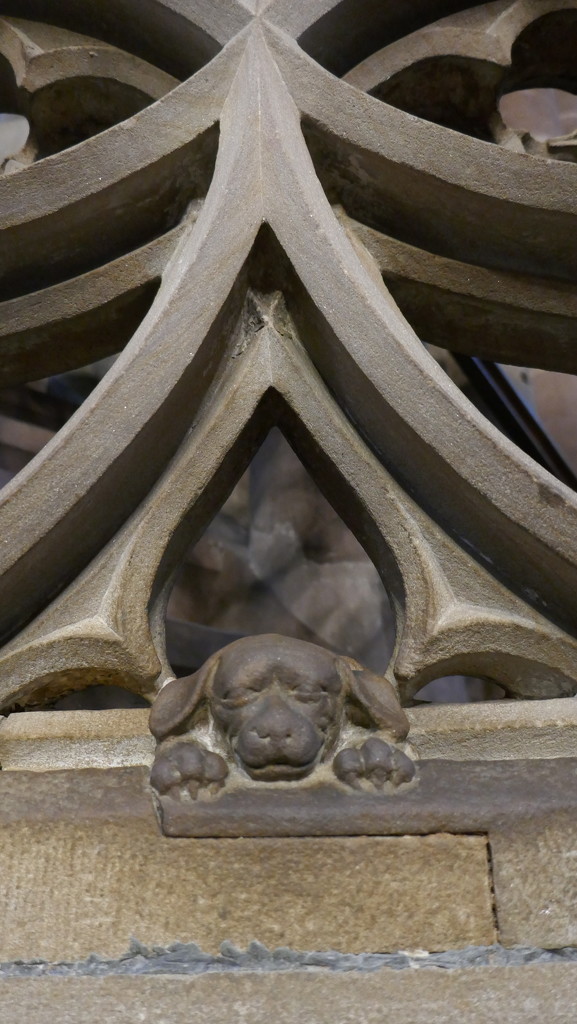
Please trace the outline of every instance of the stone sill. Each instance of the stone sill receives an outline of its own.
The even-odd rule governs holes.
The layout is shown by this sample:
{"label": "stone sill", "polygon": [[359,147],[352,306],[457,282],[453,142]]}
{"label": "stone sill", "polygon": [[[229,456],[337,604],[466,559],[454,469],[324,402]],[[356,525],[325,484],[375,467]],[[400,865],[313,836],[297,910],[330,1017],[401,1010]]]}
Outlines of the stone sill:
{"label": "stone sill", "polygon": [[526,760],[574,757],[577,749],[577,699],[566,698],[540,701],[501,701],[467,704],[439,704],[409,709],[408,714],[411,724],[410,740],[418,755],[424,759],[445,759],[454,761],[511,760]]}
{"label": "stone sill", "polygon": [[[411,742],[419,758],[457,761],[528,760],[574,757],[577,749],[577,699],[560,699],[529,702],[504,701],[469,704],[441,704],[408,709],[411,724]],[[44,771],[85,768],[108,768],[152,765],[155,743],[148,730],[148,709],[120,709],[100,711],[33,712],[14,714],[0,722],[0,764],[5,771]]]}
{"label": "stone sill", "polygon": [[94,711],[72,711],[28,712],[13,714],[0,723],[0,765],[4,771],[54,771],[66,769],[95,768],[103,769],[136,766],[151,766],[154,755],[155,742],[148,729],[148,708]]}

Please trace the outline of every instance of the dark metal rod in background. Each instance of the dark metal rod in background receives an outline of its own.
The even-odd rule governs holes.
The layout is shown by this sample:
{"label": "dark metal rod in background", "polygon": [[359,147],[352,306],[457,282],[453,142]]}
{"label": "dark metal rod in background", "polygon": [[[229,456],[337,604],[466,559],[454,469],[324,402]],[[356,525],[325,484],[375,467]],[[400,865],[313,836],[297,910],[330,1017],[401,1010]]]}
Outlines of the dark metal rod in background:
{"label": "dark metal rod in background", "polygon": [[475,357],[465,356],[453,353],[454,358],[469,380],[473,390],[487,407],[494,421],[514,443],[565,484],[577,491],[577,477],[543,427],[498,364]]}

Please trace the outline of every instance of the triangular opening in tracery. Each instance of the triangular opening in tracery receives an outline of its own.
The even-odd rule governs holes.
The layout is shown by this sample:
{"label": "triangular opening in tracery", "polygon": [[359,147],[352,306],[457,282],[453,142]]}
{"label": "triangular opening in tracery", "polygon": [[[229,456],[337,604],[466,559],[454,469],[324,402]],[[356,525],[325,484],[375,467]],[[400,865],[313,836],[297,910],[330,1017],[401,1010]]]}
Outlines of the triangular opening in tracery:
{"label": "triangular opening in tracery", "polygon": [[232,641],[246,635],[277,633],[312,642],[350,656],[377,672],[385,671],[394,647],[393,611],[380,577],[363,548],[323,495],[279,430],[273,428],[229,498],[199,541],[188,550],[176,575],[168,604],[166,630],[168,659],[177,676],[196,670],[210,655]]}

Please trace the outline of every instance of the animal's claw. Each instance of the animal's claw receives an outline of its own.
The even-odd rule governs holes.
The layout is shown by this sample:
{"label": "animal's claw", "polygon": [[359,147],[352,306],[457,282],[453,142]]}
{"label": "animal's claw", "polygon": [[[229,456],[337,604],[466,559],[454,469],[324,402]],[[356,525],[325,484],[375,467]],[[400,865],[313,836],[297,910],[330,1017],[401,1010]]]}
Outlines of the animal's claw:
{"label": "animal's claw", "polygon": [[415,775],[415,766],[411,759],[397,747],[389,744],[373,735],[360,748],[345,748],[336,755],[333,762],[333,769],[337,778],[353,788],[362,790],[364,782],[377,789],[383,789],[386,783],[391,783],[395,788],[412,780]]}
{"label": "animal's claw", "polygon": [[169,796],[174,799],[196,799],[203,788],[213,795],[223,787],[229,771],[226,763],[222,757],[193,741],[183,741],[165,749],[159,748],[150,776],[151,785],[160,796]]}

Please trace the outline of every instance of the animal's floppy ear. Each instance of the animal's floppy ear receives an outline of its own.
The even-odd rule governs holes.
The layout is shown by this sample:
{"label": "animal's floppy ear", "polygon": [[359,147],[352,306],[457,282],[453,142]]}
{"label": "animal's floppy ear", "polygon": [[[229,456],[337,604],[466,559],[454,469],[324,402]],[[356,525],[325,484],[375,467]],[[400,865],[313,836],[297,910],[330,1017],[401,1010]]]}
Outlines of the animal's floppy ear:
{"label": "animal's floppy ear", "polygon": [[395,689],[385,677],[379,676],[367,669],[363,668],[351,659],[339,658],[340,668],[346,680],[349,699],[363,710],[377,727],[387,731],[397,740],[405,739],[409,731],[410,725],[407,717],[401,706]]}
{"label": "animal's floppy ear", "polygon": [[152,707],[149,720],[150,730],[157,740],[161,741],[171,734],[183,731],[183,727],[207,693],[208,687],[218,666],[219,656],[215,654],[197,672],[190,676],[172,680],[163,687]]}

